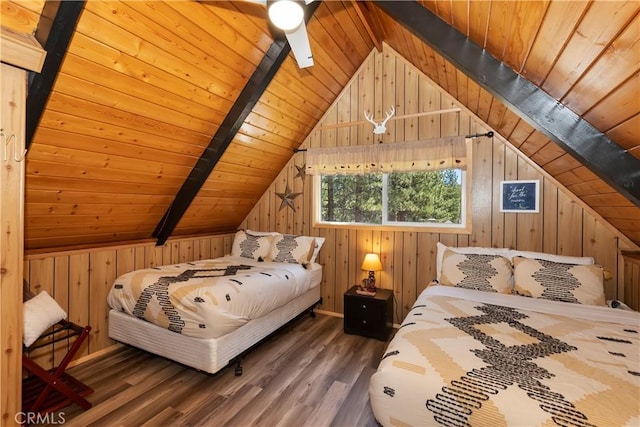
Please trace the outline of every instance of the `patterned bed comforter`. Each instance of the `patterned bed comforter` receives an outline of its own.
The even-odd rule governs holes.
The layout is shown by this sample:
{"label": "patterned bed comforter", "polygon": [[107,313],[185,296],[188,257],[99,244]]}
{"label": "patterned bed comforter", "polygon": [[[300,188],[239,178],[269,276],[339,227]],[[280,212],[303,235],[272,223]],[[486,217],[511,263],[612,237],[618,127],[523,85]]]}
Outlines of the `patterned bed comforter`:
{"label": "patterned bed comforter", "polygon": [[114,283],[108,295],[108,304],[112,308],[153,323],[178,333],[198,338],[216,338],[231,332],[251,320],[266,314],[308,291],[311,285],[310,272],[297,264],[253,261],[247,258],[227,256],[220,258],[137,270],[120,276]]}
{"label": "patterned bed comforter", "polygon": [[513,426],[640,426],[640,313],[593,306],[588,306],[432,285],[421,294],[388,347],[370,384],[370,401],[377,420],[384,426],[426,426],[430,425]]}

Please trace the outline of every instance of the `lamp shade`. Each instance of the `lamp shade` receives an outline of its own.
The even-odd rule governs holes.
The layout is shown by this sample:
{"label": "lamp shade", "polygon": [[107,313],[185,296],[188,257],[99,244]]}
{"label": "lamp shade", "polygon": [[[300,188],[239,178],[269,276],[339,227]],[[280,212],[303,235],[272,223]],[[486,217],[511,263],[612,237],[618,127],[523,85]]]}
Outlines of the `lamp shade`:
{"label": "lamp shade", "polygon": [[361,269],[367,271],[381,271],[383,268],[380,259],[378,255],[373,253],[369,253],[365,255],[364,260],[362,264]]}
{"label": "lamp shade", "polygon": [[292,30],[298,27],[304,18],[304,13],[301,5],[299,2],[292,0],[279,0],[268,2],[268,14],[271,21],[275,26],[283,30]]}

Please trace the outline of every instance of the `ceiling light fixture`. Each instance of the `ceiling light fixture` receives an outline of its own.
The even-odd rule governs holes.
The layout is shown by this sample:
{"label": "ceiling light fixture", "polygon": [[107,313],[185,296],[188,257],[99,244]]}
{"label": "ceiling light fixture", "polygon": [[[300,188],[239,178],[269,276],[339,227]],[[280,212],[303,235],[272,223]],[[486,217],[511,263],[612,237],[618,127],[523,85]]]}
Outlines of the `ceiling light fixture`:
{"label": "ceiling light fixture", "polygon": [[300,25],[304,17],[303,8],[299,2],[291,0],[279,0],[277,1],[269,2],[268,7],[268,14],[273,24],[277,27],[283,30],[288,31],[295,29]]}

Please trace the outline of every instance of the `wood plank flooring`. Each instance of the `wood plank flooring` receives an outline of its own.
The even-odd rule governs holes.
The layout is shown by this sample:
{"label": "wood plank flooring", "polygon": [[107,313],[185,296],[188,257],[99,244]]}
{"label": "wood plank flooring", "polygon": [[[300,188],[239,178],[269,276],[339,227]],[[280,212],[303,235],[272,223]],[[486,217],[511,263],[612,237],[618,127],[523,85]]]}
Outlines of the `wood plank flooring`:
{"label": "wood plank flooring", "polygon": [[234,374],[234,366],[229,366],[215,374],[207,374],[128,346],[117,351],[73,368],[69,372],[96,390],[87,398],[95,406],[84,412],[76,404],[63,409],[66,426],[314,426],[377,426],[368,399],[369,380],[382,356],[387,343],[355,335],[345,335],[342,330],[342,319],[318,314],[316,318],[305,315],[295,320],[246,355],[243,362],[244,374],[238,378]]}

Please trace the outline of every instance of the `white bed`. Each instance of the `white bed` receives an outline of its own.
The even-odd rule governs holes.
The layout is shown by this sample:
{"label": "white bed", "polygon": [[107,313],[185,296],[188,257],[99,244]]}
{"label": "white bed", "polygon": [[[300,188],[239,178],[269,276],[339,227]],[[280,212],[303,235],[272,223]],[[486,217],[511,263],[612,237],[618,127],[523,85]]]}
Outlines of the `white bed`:
{"label": "white bed", "polygon": [[[257,319],[250,321],[240,328],[219,338],[204,339],[200,338],[194,338],[178,334],[115,310],[109,311],[109,336],[113,339],[167,358],[191,367],[210,373],[215,373],[226,366],[245,351],[299,315],[319,303],[320,299],[320,286],[315,286],[307,292],[285,305]],[[242,373],[239,369],[235,373]]]}
{"label": "white bed", "polygon": [[[429,286],[418,298],[389,345],[370,383],[370,401],[376,419],[383,426],[420,426],[439,425],[462,426],[548,426],[557,425],[592,426],[596,425],[619,426],[640,425],[640,313],[609,308],[605,305],[601,279],[591,280],[599,268],[588,259],[573,259],[529,253],[530,259],[523,258],[521,253],[509,259],[506,251],[465,247],[466,253],[439,253],[440,285]],[[510,289],[518,291],[518,295],[511,294]],[[545,256],[555,261],[542,260]]]}
{"label": "white bed", "polygon": [[[242,374],[239,362],[241,354],[303,312],[312,310],[321,300],[319,284],[322,278],[322,266],[311,261],[302,263],[265,261],[255,240],[251,246],[253,253],[244,252],[243,256],[231,255],[211,260],[205,260],[133,271],[117,278],[109,294],[109,336],[114,340],[131,345],[203,371],[214,373],[226,366],[235,359],[238,363],[236,374]],[[273,235],[258,237],[262,243],[270,244]],[[235,253],[239,253],[241,247],[235,244],[242,239],[234,240]],[[287,254],[291,253],[290,239]],[[256,255],[255,259],[248,256]]]}

